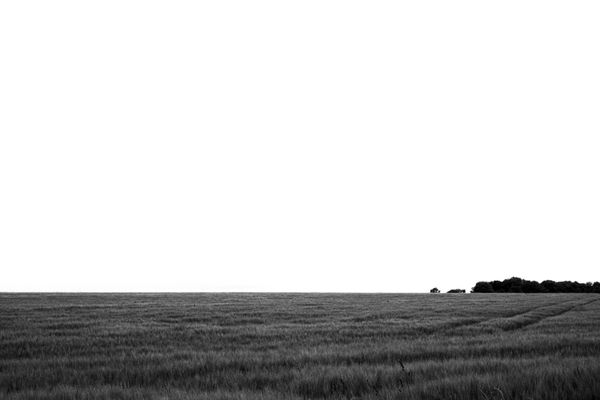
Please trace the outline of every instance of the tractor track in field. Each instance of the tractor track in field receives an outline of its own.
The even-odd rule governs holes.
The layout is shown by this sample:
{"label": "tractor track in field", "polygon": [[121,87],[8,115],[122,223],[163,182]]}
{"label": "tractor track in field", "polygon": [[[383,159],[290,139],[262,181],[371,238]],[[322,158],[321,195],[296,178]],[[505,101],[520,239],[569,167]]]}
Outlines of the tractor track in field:
{"label": "tractor track in field", "polygon": [[559,305],[564,303],[563,302],[559,302],[548,305],[537,306],[529,308],[524,311],[515,312],[501,317],[485,318],[476,318],[459,321],[455,321],[450,323],[445,323],[442,328],[446,329],[448,334],[454,334],[458,330],[460,330],[481,327],[488,328],[498,321],[513,318],[533,312],[540,309]]}
{"label": "tractor track in field", "polygon": [[505,331],[510,331],[524,328],[531,325],[538,323],[548,318],[550,318],[564,314],[574,309],[600,300],[600,298],[589,300],[581,300],[571,301],[545,306],[535,308],[526,312],[509,317],[500,318],[482,322],[480,325],[498,329]]}
{"label": "tractor track in field", "polygon": [[546,319],[566,313],[574,309],[600,300],[600,297],[592,300],[582,299],[556,303],[533,307],[523,311],[500,317],[485,319],[472,319],[447,323],[443,326],[447,334],[454,334],[458,331],[464,330],[487,331],[491,333],[499,331],[511,331],[524,328],[531,325],[538,323]]}

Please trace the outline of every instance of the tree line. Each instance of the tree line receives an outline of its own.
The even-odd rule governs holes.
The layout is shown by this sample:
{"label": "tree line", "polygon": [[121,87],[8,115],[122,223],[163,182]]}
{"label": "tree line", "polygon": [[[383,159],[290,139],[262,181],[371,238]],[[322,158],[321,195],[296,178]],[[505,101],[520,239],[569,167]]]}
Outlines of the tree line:
{"label": "tree line", "polygon": [[558,281],[546,280],[542,282],[532,281],[516,277],[513,277],[502,281],[496,280],[487,282],[483,281],[477,282],[470,292],[475,293],[600,293],[600,282],[594,282],[580,283],[576,281]]}

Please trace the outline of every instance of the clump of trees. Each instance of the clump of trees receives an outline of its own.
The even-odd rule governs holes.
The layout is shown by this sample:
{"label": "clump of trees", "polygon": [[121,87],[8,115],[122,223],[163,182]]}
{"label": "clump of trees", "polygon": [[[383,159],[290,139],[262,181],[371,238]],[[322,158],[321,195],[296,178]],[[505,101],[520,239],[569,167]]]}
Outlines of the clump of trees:
{"label": "clump of trees", "polygon": [[470,292],[475,293],[600,293],[600,282],[593,282],[582,283],[570,281],[563,281],[557,282],[550,280],[546,280],[540,283],[536,281],[531,281],[516,277],[513,277],[502,281],[496,280],[487,282],[483,281],[477,282]]}
{"label": "clump of trees", "polygon": [[[462,289],[452,289],[447,292],[448,293],[466,293],[466,290]],[[436,287],[435,287],[430,290],[430,293],[441,293],[441,291]]]}

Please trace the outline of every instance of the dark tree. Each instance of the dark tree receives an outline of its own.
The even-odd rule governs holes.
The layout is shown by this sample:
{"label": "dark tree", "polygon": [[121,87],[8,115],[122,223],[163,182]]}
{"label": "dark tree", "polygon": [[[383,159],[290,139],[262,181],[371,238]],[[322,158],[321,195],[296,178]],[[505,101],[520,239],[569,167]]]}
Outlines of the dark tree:
{"label": "dark tree", "polygon": [[493,291],[492,285],[488,282],[481,281],[476,283],[476,284],[472,289],[472,293],[492,293]]}
{"label": "dark tree", "polygon": [[541,283],[541,284],[545,289],[547,292],[551,292],[552,293],[557,291],[557,286],[555,281],[550,280],[546,280]]}
{"label": "dark tree", "polygon": [[431,288],[430,293],[440,293],[440,290],[436,287],[432,289]]}
{"label": "dark tree", "polygon": [[507,287],[507,292],[516,293],[522,293],[523,291],[522,287],[523,283],[523,279],[517,277],[513,277],[509,279],[504,281],[504,286]]}
{"label": "dark tree", "polygon": [[538,282],[536,281],[530,281],[524,280],[523,283],[522,288],[523,292],[528,293],[541,293],[546,292],[546,291],[545,287]]}
{"label": "dark tree", "polygon": [[495,280],[489,283],[493,286],[492,287],[494,292],[503,292],[503,286],[502,282],[498,280]]}

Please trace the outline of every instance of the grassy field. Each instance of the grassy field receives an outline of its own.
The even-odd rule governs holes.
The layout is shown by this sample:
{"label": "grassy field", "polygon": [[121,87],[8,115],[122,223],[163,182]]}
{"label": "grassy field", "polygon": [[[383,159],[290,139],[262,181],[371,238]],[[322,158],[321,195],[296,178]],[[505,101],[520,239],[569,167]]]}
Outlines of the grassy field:
{"label": "grassy field", "polygon": [[600,399],[600,296],[589,294],[151,294],[0,294],[0,399],[325,399]]}

